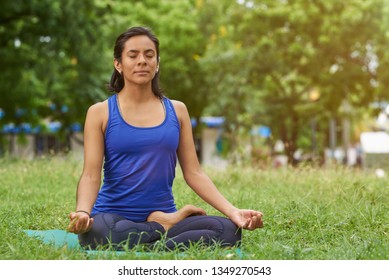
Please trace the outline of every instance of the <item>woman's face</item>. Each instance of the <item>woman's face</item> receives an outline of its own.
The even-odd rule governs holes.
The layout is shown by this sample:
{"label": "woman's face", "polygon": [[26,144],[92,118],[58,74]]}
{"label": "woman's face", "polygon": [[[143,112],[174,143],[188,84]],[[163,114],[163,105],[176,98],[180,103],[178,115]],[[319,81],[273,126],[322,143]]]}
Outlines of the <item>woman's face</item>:
{"label": "woman's face", "polygon": [[139,85],[143,85],[151,82],[155,75],[158,70],[159,65],[157,55],[156,48],[154,42],[145,35],[141,35],[139,36],[135,36],[126,41],[124,48],[122,53],[121,62],[115,59],[114,63],[117,70],[123,75],[125,83],[130,83]]}

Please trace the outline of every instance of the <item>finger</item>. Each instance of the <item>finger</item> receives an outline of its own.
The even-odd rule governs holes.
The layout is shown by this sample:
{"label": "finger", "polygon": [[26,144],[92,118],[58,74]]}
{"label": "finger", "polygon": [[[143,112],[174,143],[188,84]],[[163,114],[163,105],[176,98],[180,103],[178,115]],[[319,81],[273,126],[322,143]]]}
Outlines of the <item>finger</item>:
{"label": "finger", "polygon": [[74,226],[77,222],[79,219],[77,216],[75,217],[74,217],[70,223],[70,224]]}
{"label": "finger", "polygon": [[85,225],[84,230],[85,232],[89,230],[91,226],[91,219],[88,219]]}
{"label": "finger", "polygon": [[75,230],[78,232],[82,231],[84,222],[84,220],[81,216],[81,218],[79,218],[75,226]]}
{"label": "finger", "polygon": [[262,215],[257,215],[256,217],[256,221],[255,228],[259,228],[263,227],[263,224]]}
{"label": "finger", "polygon": [[78,220],[77,216],[76,218],[72,219],[69,224],[67,229],[69,230],[67,231],[74,232],[75,228],[75,225]]}
{"label": "finger", "polygon": [[241,228],[246,229],[248,229],[251,222],[251,219],[247,219],[242,223]]}
{"label": "finger", "polygon": [[248,227],[249,230],[254,230],[256,226],[257,221],[257,217],[256,216],[252,217],[252,218]]}
{"label": "finger", "polygon": [[258,215],[253,218],[253,222],[252,229],[255,230],[257,228],[263,227],[262,216],[260,215]]}
{"label": "finger", "polygon": [[82,217],[84,218],[80,219],[80,226],[79,230],[82,232],[86,232],[85,231],[88,225],[89,221],[89,216],[88,218]]}
{"label": "finger", "polygon": [[71,222],[67,227],[67,231],[70,232],[74,232],[74,226]]}
{"label": "finger", "polygon": [[92,218],[90,218],[89,221],[88,231],[92,228],[94,221],[94,219]]}
{"label": "finger", "polygon": [[74,232],[77,233],[78,233],[78,224],[79,224],[77,220],[77,223],[74,224]]}
{"label": "finger", "polygon": [[85,224],[84,223],[83,227],[77,232],[81,234],[86,232],[90,231],[93,225],[94,220],[93,218],[89,218]]}

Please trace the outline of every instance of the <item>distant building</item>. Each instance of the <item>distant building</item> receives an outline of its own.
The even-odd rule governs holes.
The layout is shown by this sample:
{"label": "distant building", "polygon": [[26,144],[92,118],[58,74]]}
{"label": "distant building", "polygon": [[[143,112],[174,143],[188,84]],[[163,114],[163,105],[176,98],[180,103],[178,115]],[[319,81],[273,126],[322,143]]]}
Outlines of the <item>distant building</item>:
{"label": "distant building", "polygon": [[71,151],[78,152],[82,151],[82,140],[81,125],[76,123],[65,129],[72,133],[60,134],[58,133],[62,127],[61,122],[48,122],[45,127],[38,126],[34,127],[27,123],[16,125],[12,123],[7,124],[0,128],[0,155],[7,155],[18,158],[31,159],[37,156],[62,153]]}
{"label": "distant building", "polygon": [[[223,117],[201,117],[200,120],[201,124],[204,126],[201,131],[201,139],[197,139],[197,147],[196,147],[200,161],[201,161],[202,165],[218,167],[223,168],[227,166],[227,161],[221,157],[220,144],[223,129],[224,119]],[[195,127],[199,124],[192,118],[192,126]]]}
{"label": "distant building", "polygon": [[360,137],[362,157],[362,164],[364,168],[371,169],[378,169],[376,168],[388,170],[389,168],[389,134],[386,132],[380,131],[382,132],[363,132]]}

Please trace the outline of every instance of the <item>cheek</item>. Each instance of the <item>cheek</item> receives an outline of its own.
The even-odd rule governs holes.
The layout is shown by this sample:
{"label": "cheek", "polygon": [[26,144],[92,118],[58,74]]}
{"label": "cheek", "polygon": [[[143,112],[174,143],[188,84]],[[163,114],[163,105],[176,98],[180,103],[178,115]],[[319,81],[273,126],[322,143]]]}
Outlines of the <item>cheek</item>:
{"label": "cheek", "polygon": [[133,60],[129,59],[125,59],[122,61],[122,65],[124,68],[133,67],[134,63],[135,64]]}
{"label": "cheek", "polygon": [[151,60],[153,61],[149,61],[149,65],[154,68],[157,68],[158,64],[155,60]]}

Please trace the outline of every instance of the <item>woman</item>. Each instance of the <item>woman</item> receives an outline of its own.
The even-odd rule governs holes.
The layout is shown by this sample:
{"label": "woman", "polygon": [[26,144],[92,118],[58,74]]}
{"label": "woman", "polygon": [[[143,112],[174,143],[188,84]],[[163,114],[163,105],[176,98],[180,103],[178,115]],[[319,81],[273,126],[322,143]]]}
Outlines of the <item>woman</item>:
{"label": "woman", "polygon": [[[186,106],[181,102],[171,100],[165,97],[159,87],[159,41],[148,28],[134,27],[129,29],[117,38],[114,50],[114,68],[109,87],[115,94],[103,102],[92,105],[88,110],[84,130],[84,168],[77,187],[76,211],[71,213],[68,231],[79,234],[80,245],[94,249],[99,245],[110,244],[121,250],[124,246],[130,248],[138,244],[144,244],[152,246],[163,237],[167,248],[187,247],[192,242],[201,242],[207,245],[217,243],[223,246],[233,246],[239,244],[241,237],[241,228],[253,230],[262,226],[262,212],[238,209],[226,200],[209,178],[201,169],[195,150],[190,119]],[[203,209],[188,204],[179,210],[176,209],[172,190],[177,157],[188,185],[204,200],[227,217],[207,216]],[[100,190],[102,165],[104,164],[104,181]]]}

